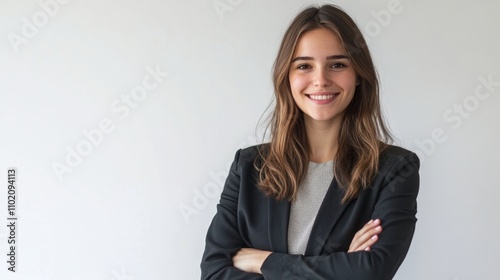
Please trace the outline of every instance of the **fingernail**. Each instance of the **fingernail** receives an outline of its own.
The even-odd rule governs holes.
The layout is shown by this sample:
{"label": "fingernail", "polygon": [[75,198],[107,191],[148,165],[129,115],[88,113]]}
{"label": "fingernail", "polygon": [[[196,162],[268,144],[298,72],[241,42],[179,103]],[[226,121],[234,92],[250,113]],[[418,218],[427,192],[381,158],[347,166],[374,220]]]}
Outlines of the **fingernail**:
{"label": "fingernail", "polygon": [[371,220],[366,224],[370,224],[373,223],[374,220],[373,219]]}
{"label": "fingernail", "polygon": [[377,235],[374,235],[374,237],[373,235],[371,239],[373,240],[377,238]]}
{"label": "fingernail", "polygon": [[370,249],[370,247],[368,247],[363,250],[365,251],[369,251]]}
{"label": "fingernail", "polygon": [[378,225],[375,229],[375,231],[377,231],[381,230],[381,227],[379,226]]}
{"label": "fingernail", "polygon": [[377,219],[373,221],[376,223],[380,223],[380,221],[381,220]]}

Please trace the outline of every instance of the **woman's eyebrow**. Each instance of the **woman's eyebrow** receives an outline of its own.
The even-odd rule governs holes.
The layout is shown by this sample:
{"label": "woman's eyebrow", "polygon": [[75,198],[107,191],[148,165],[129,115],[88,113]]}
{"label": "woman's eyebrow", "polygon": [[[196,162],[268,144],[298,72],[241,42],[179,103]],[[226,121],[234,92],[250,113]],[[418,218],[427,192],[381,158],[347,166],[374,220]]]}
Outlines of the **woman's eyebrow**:
{"label": "woman's eyebrow", "polygon": [[[346,55],[332,55],[327,57],[328,60],[341,59],[348,59],[348,56]],[[290,62],[294,62],[300,60],[311,60],[315,59],[313,57],[305,56],[300,56],[295,58]]]}
{"label": "woman's eyebrow", "polygon": [[335,59],[348,59],[350,58],[346,55],[334,55],[330,56],[326,58],[330,60]]}

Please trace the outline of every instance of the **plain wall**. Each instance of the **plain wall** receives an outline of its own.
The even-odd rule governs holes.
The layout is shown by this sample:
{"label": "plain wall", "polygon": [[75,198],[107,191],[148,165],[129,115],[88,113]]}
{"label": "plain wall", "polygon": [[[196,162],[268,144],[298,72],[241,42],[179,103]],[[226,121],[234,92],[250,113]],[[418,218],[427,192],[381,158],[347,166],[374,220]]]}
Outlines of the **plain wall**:
{"label": "plain wall", "polygon": [[[272,97],[271,68],[284,29],[299,10],[311,1],[288,0],[272,1],[225,0],[183,1],[160,0],[128,1],[65,0],[17,1],[0,0],[0,221],[0,279],[97,279],[110,280],[199,279],[199,267],[207,228],[215,212],[225,175],[237,149],[261,142],[259,121]],[[499,167],[500,70],[499,1],[416,1],[406,0],[317,2],[338,4],[354,17],[367,39],[380,76],[383,110],[399,145],[419,153],[422,163],[417,227],[411,248],[395,279],[430,280],[496,279],[500,248],[498,171]],[[17,253],[16,273],[7,271],[8,236],[7,217],[7,169],[17,168]]]}

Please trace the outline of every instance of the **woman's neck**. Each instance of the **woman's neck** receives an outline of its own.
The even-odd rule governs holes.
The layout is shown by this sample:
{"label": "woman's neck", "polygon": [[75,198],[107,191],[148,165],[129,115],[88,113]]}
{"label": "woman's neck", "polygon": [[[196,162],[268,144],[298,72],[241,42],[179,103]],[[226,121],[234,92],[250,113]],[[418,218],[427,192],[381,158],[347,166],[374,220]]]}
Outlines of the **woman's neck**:
{"label": "woman's neck", "polygon": [[332,120],[333,121],[318,121],[306,118],[305,123],[306,129],[309,145],[309,160],[313,162],[321,163],[333,160],[337,151],[338,147],[338,138],[340,126],[340,122]]}

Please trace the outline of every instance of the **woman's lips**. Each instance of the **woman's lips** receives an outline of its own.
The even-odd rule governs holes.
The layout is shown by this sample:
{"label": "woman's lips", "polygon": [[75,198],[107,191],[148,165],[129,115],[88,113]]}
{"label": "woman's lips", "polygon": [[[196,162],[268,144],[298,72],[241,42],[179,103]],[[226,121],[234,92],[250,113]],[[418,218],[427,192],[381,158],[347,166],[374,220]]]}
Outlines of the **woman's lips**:
{"label": "woman's lips", "polygon": [[316,100],[324,100],[333,98],[335,96],[332,94],[330,95],[309,95],[310,98]]}
{"label": "woman's lips", "polygon": [[336,99],[336,97],[340,94],[338,93],[316,93],[314,94],[306,94],[307,97],[313,102],[320,105],[327,104],[331,102]]}

